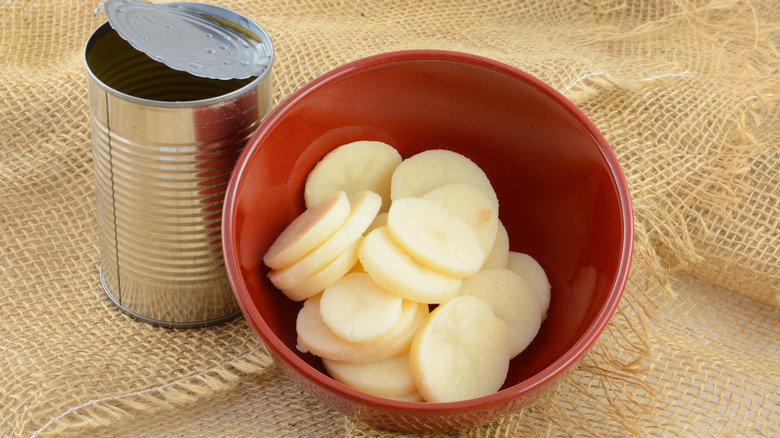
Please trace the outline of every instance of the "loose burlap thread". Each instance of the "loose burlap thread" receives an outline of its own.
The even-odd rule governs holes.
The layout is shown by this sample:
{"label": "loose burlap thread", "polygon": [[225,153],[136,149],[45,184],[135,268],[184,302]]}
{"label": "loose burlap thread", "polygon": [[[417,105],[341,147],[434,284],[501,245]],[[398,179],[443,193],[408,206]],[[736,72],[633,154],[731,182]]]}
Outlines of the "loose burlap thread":
{"label": "loose burlap thread", "polygon": [[[623,168],[633,199],[636,233],[631,280],[618,309],[601,338],[567,379],[535,404],[490,424],[445,436],[780,436],[780,102],[780,2],[717,0],[660,2],[619,0],[361,2],[357,1],[273,0],[265,2],[226,0],[212,2],[251,17],[268,31],[276,48],[274,104],[318,75],[346,62],[381,52],[417,48],[458,50],[493,58],[531,73],[564,93],[589,116],[611,144]],[[0,436],[405,436],[343,417],[305,394],[279,371],[243,318],[203,329],[168,330],[129,319],[110,303],[100,287],[83,44],[104,18],[91,16],[98,1],[33,2],[10,0],[0,3],[0,391]]]}

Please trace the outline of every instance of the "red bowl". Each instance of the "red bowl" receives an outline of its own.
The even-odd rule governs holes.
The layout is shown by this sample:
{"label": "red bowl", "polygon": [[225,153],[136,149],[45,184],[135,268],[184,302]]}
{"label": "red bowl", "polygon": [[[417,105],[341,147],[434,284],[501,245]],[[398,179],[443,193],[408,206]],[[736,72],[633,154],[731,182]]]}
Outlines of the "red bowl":
{"label": "red bowl", "polygon": [[[548,85],[516,68],[479,56],[448,51],[418,50],[379,54],[343,65],[313,80],[281,103],[265,120],[247,144],[232,174],[224,203],[222,239],[226,267],[236,298],[245,316],[281,369],[306,392],[330,407],[349,416],[385,428],[409,431],[444,431],[477,426],[523,408],[545,394],[566,376],[601,334],[617,306],[628,277],[633,241],[633,219],[628,189],[616,157],[593,123],[572,103]],[[507,380],[499,392],[482,398],[450,403],[421,403],[394,401],[357,391],[329,378],[318,358],[296,350],[295,319],[301,304],[289,300],[270,284],[262,257],[275,238],[304,209],[303,188],[308,173],[325,154],[339,145],[358,140],[379,140],[396,147],[404,159],[426,149],[448,149],[463,154],[480,166],[492,181],[500,202],[499,217],[509,232],[511,249],[532,255],[545,268],[553,288],[549,313],[533,343],[511,362]]]}

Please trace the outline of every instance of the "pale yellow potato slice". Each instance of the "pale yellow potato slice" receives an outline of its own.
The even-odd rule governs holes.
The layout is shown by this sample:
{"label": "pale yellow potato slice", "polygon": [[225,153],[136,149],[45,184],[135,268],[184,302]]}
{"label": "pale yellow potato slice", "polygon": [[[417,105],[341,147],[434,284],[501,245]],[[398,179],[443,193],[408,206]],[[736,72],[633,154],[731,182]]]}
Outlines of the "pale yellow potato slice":
{"label": "pale yellow potato slice", "polygon": [[470,226],[475,232],[486,254],[490,254],[495,242],[498,229],[498,210],[494,201],[490,199],[482,192],[474,186],[466,183],[449,183],[434,189],[421,196],[422,198],[431,200],[438,203],[454,213]]}
{"label": "pale yellow potato slice", "polygon": [[282,292],[289,298],[294,301],[302,301],[323,291],[328,287],[335,283],[343,277],[354,268],[358,261],[357,251],[362,242],[362,238],[356,241],[331,263],[321,270],[292,288],[282,289]]}
{"label": "pale yellow potato slice", "polygon": [[466,295],[457,297],[437,307],[430,315],[414,337],[410,352],[410,364],[415,385],[427,402],[453,402],[486,396],[499,390],[506,378],[509,365],[509,336],[505,324],[494,313],[490,305],[477,297]]}
{"label": "pale yellow potato slice", "polygon": [[492,268],[505,268],[507,265],[509,257],[509,246],[510,248],[508,233],[502,222],[499,220],[494,244],[481,269]]}
{"label": "pale yellow potato slice", "polygon": [[382,226],[372,231],[364,237],[358,251],[358,257],[363,268],[374,281],[392,293],[409,300],[428,304],[441,303],[457,295],[463,279],[445,275],[423,265],[412,258],[391,239],[386,226]]}
{"label": "pale yellow potato slice", "polygon": [[393,241],[416,261],[431,269],[453,277],[466,277],[477,273],[485,261],[486,256],[478,237],[472,228],[454,213],[436,202],[422,198],[409,197],[394,200],[388,213],[387,230]]}
{"label": "pale yellow potato slice", "polygon": [[381,202],[381,196],[369,190],[348,196],[351,207],[351,213],[341,227],[321,244],[298,261],[287,267],[278,270],[272,269],[268,275],[272,283],[281,290],[290,289],[297,286],[303,281],[321,270],[331,263],[359,239],[377,215]]}
{"label": "pale yellow potato slice", "polygon": [[388,214],[385,210],[385,212],[381,212],[377,214],[374,220],[368,228],[365,233],[366,235],[375,229],[387,225],[387,220]]}
{"label": "pale yellow potato slice", "polygon": [[539,301],[542,318],[544,320],[549,309],[551,298],[551,285],[547,276],[542,266],[530,255],[513,251],[510,251],[506,268],[515,273],[525,280],[537,296]]}
{"label": "pale yellow potato slice", "polygon": [[402,298],[389,292],[379,285],[366,273],[350,273],[325,289],[322,295],[320,303],[320,314],[323,321],[333,333],[345,340],[361,343],[372,341],[388,333],[394,326],[400,318],[402,310]]}
{"label": "pale yellow potato slice", "polygon": [[474,276],[464,280],[459,295],[470,295],[481,299],[492,306],[493,311],[505,324],[509,334],[510,352],[510,357],[516,356],[528,346],[537,334],[541,325],[541,313],[537,296],[520,276],[505,268],[482,269]]}
{"label": "pale yellow potato slice", "polygon": [[340,146],[331,151],[321,159],[308,175],[304,190],[304,199],[307,206],[316,204],[334,192],[343,191],[349,195],[367,190],[377,193],[382,197],[383,203],[382,211],[386,211],[390,203],[390,189],[392,173],[403,160],[396,149],[389,145],[378,141],[358,141]]}
{"label": "pale yellow potato slice", "polygon": [[423,402],[425,401],[419,391],[415,389],[415,390],[409,393],[398,396],[384,396],[387,398],[399,401],[410,402]]}
{"label": "pale yellow potato slice", "polygon": [[413,338],[418,328],[428,315],[427,305],[408,301],[403,301],[401,317],[394,328],[382,338],[366,343],[358,343],[345,340],[335,335],[323,321],[320,312],[320,300],[323,294],[319,294],[307,299],[298,314],[296,321],[296,329],[298,337],[298,349],[303,352],[308,352],[327,359],[354,362],[367,362],[376,361],[397,355],[409,349]]}
{"label": "pale yellow potato slice", "polygon": [[498,210],[498,200],[495,192],[488,178],[482,169],[471,160],[463,155],[452,151],[440,149],[434,149],[421,152],[402,161],[393,173],[391,183],[391,197],[393,201],[406,197],[418,197],[438,187],[451,183],[466,183],[474,186],[484,193],[494,204]]}
{"label": "pale yellow potato slice", "polygon": [[395,356],[374,362],[360,363],[352,363],[322,359],[323,363],[330,376],[344,384],[360,391],[379,396],[388,397],[394,397],[403,396],[417,390],[412,377],[409,362],[409,352],[407,351]]}
{"label": "pale yellow potato slice", "polygon": [[[378,341],[372,341],[381,345],[381,349],[377,352],[362,360],[365,361],[377,361],[400,354],[405,351],[409,351],[413,339],[417,331],[429,314],[429,308],[427,304],[414,302],[409,300],[404,300],[402,315],[397,326],[389,333],[384,337]],[[350,362],[361,362],[354,360]]]}
{"label": "pale yellow potato slice", "polygon": [[344,191],[333,193],[306,210],[288,225],[269,248],[264,256],[264,261],[267,266],[273,269],[281,269],[291,265],[302,258],[329,238],[342,226],[350,215],[351,209],[347,195]]}
{"label": "pale yellow potato slice", "polygon": [[369,344],[361,344],[347,341],[335,335],[322,320],[320,313],[320,294],[307,299],[298,314],[296,322],[296,328],[298,336],[298,349],[304,352],[310,352],[323,358],[329,358],[335,360],[363,360],[375,354],[381,349],[381,345]]}

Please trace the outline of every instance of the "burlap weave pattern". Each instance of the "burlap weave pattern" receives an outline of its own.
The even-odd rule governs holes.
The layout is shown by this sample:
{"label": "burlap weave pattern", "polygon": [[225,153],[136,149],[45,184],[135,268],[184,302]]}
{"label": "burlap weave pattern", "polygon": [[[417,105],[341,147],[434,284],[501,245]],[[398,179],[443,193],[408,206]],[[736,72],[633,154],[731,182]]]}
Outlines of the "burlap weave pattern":
{"label": "burlap weave pattern", "polygon": [[[638,0],[466,1],[381,2],[296,0],[243,1],[210,1],[250,16],[268,31],[276,48],[274,104],[316,76],[339,65],[372,54],[402,49],[429,48],[456,50],[493,58],[527,71],[563,92],[594,121],[615,150],[629,183],[636,217],[635,251],[629,288],[607,330],[579,366],[556,390],[523,411],[476,429],[449,434],[464,437],[528,436],[780,436],[780,134],[780,1],[716,0],[655,2]],[[43,1],[5,0],[0,1],[0,342],[0,436],[403,436],[350,420],[324,407],[292,384],[269,359],[244,319],[204,329],[166,330],[132,320],[111,305],[100,287],[83,44],[104,18],[91,16],[98,0]]]}

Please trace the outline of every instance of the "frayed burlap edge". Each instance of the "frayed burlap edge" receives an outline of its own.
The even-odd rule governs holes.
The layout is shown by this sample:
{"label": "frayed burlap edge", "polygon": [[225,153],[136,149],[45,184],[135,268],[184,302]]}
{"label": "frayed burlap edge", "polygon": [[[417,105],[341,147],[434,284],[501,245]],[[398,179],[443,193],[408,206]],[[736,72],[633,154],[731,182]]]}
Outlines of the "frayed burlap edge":
{"label": "frayed burlap edge", "polygon": [[78,436],[86,431],[93,430],[127,420],[138,414],[153,414],[189,404],[235,387],[240,380],[251,374],[260,374],[273,362],[263,346],[249,352],[193,375],[172,381],[162,385],[122,394],[118,394],[89,401],[70,408],[54,418],[32,434],[30,438],[55,436],[59,437]]}

